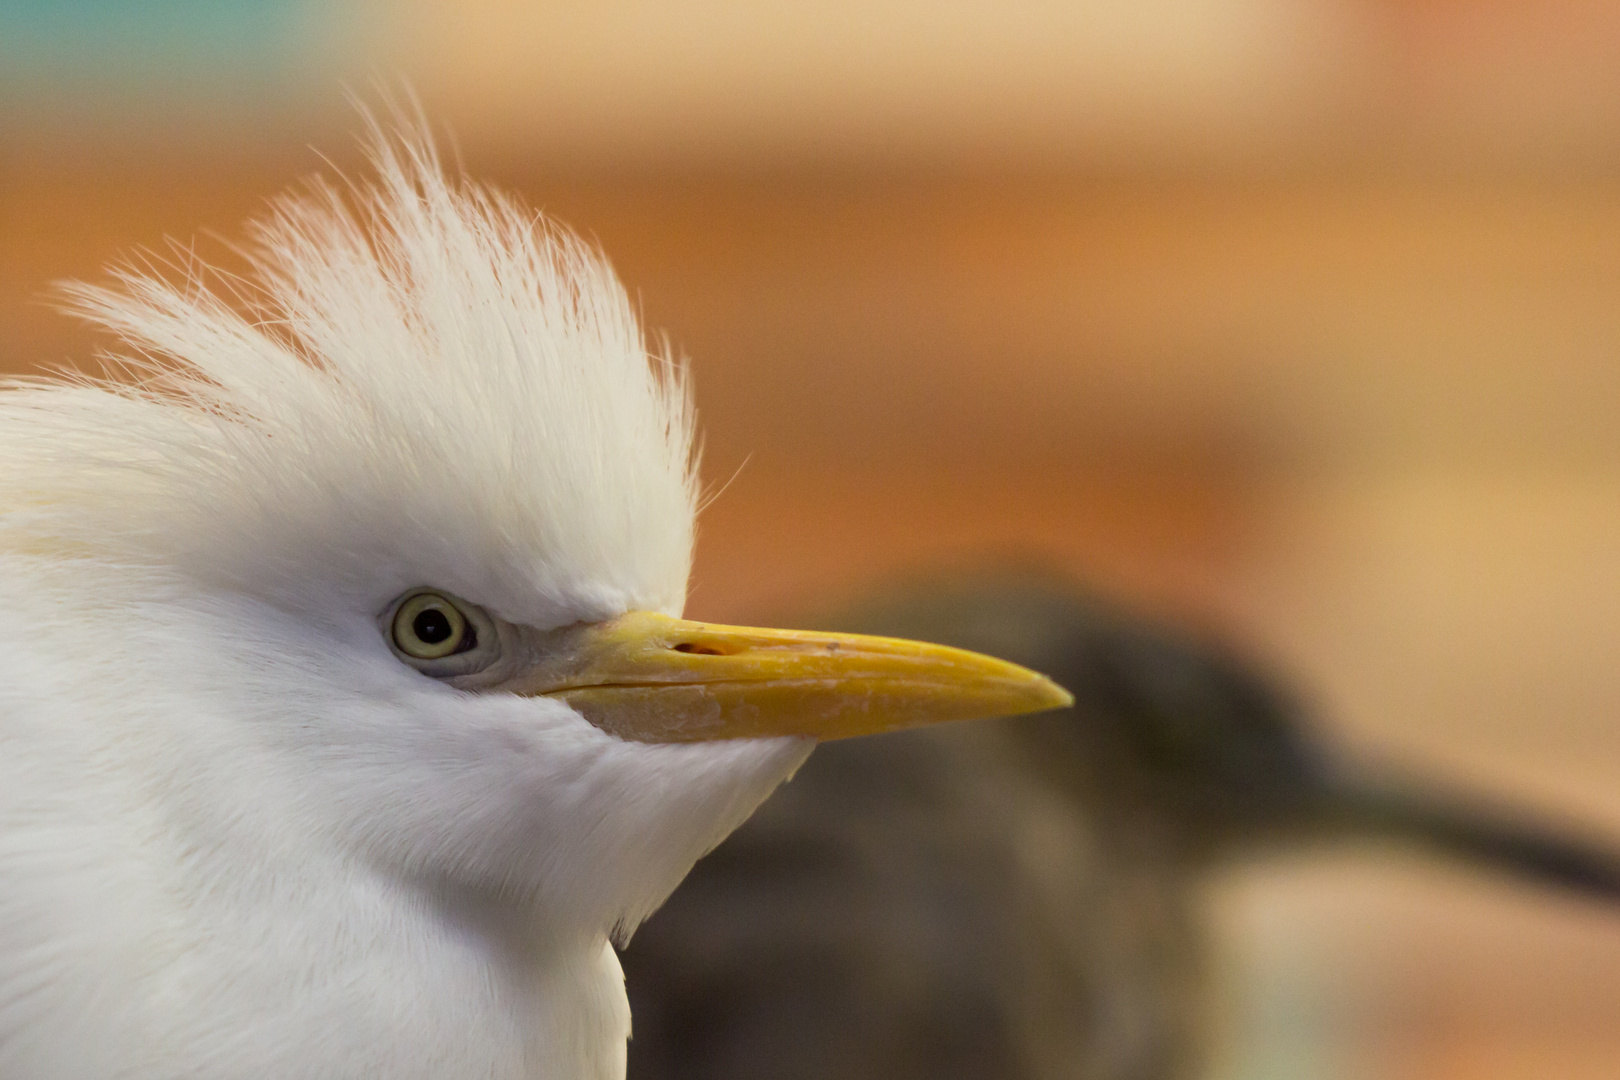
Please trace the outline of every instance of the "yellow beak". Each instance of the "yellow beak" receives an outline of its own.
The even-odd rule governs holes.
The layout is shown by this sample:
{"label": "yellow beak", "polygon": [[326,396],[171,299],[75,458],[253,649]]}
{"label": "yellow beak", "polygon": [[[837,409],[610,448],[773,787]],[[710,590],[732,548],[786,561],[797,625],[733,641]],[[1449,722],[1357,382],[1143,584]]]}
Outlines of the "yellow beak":
{"label": "yellow beak", "polygon": [[530,696],[546,695],[564,700],[596,726],[623,739],[647,742],[679,742],[783,736],[837,739],[948,721],[1025,713],[1072,705],[1072,696],[1049,679],[1030,670],[980,654],[944,646],[874,636],[721,626],[682,620],[651,612],[633,612],[603,623],[581,624],[550,632],[533,665],[508,682],[506,688]]}

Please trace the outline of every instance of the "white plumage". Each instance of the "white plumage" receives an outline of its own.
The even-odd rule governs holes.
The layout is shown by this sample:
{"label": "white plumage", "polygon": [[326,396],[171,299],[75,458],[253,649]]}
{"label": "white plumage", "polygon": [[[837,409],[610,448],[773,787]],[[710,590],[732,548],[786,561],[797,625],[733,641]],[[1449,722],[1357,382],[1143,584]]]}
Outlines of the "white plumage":
{"label": "white plumage", "polygon": [[[763,738],[611,734],[552,686],[476,685],[405,657],[384,623],[395,599],[423,586],[460,598],[510,670],[550,628],[605,623],[632,611],[680,614],[694,537],[693,415],[681,367],[663,350],[650,354],[622,288],[595,252],[494,192],[446,180],[426,139],[374,132],[375,186],[345,191],[317,183],[256,226],[255,281],[232,298],[126,271],[111,289],[74,287],[74,306],[118,335],[136,380],[22,385],[0,394],[0,606],[10,633],[0,672],[0,1075],[9,1080],[206,1077],[528,1077],[591,1080],[622,1075],[628,1012],[610,934],[632,928],[809,753],[809,728]],[[609,705],[649,690],[598,678]]]}

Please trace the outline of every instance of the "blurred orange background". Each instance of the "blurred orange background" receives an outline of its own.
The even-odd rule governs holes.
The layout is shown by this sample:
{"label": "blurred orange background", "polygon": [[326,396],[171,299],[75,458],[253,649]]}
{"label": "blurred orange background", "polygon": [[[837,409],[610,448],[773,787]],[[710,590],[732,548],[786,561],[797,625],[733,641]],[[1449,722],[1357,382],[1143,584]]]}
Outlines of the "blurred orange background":
{"label": "blurred orange background", "polygon": [[[1620,4],[1583,0],[1206,0],[750,4],[720,0],[585,3],[187,0],[159,7],[126,0],[16,0],[0,10],[0,369],[14,373],[89,361],[97,338],[50,309],[50,285],[146,249],[221,259],[266,198],[318,168],[360,169],[345,90],[406,78],[462,163],[601,242],[656,327],[692,356],[716,500],[705,513],[691,610],[737,623],[815,604],[919,568],[1019,561],[1057,566],[1138,607],[1217,629],[1273,665],[1349,744],[1411,759],[1620,834],[1620,103]],[[1215,890],[1227,1001],[1219,1077],[1611,1077],[1620,1058],[1620,916],[1410,859],[1366,851],[1242,868]]]}

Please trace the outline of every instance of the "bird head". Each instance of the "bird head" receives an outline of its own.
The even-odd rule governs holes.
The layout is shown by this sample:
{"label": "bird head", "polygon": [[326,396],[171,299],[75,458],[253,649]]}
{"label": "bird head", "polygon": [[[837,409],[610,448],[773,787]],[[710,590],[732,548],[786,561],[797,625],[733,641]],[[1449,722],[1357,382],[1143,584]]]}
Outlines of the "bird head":
{"label": "bird head", "polygon": [[1330,775],[1332,760],[1291,698],[1221,644],[1129,613],[1077,588],[1063,576],[1012,571],[966,579],[961,575],[920,581],[873,599],[859,609],[824,621],[873,633],[916,635],[1010,658],[1051,672],[1078,697],[1071,710],[1019,722],[1043,768],[1072,782],[1116,813],[1129,807],[1154,816],[1198,850],[1264,834],[1296,831],[1313,810]]}
{"label": "bird head", "polygon": [[52,614],[72,630],[75,680],[106,704],[107,732],[197,844],[317,845],[401,879],[521,900],[580,930],[633,926],[808,753],[815,740],[931,721],[1053,707],[1067,697],[1033,672],[956,650],[872,638],[721,627],[682,621],[697,503],[692,406],[682,367],[666,350],[649,350],[625,293],[596,251],[498,194],[446,178],[425,137],[375,133],[370,186],[314,183],[255,226],[251,277],[211,288],[195,270],[181,284],[128,268],[109,286],[72,286],[72,305],[118,336],[127,380],[17,386],[4,397],[6,548],[33,553]]}

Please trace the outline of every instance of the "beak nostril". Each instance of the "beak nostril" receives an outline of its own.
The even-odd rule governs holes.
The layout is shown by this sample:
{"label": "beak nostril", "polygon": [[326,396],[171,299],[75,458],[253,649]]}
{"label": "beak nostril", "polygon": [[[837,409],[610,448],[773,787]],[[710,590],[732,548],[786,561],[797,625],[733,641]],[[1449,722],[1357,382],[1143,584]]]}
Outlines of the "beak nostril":
{"label": "beak nostril", "polygon": [[704,655],[727,655],[724,650],[712,646],[689,642],[683,642],[673,646],[674,651],[691,654]]}

